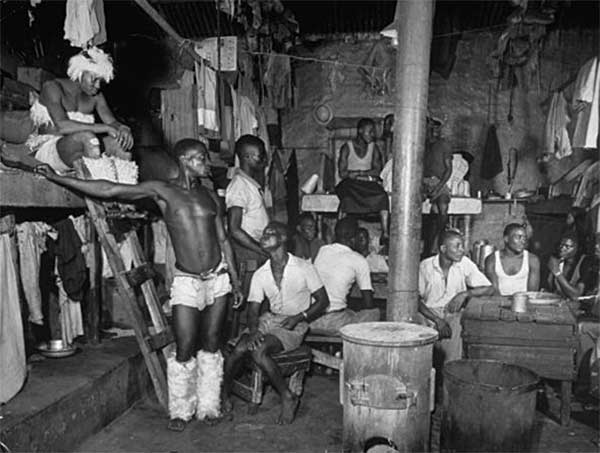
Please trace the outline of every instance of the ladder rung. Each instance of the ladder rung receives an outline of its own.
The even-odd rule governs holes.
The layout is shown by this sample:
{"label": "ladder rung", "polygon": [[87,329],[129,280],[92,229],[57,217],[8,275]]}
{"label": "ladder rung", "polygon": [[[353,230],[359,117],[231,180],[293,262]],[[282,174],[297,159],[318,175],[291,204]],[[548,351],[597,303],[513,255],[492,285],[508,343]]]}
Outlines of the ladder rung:
{"label": "ladder rung", "polygon": [[153,350],[161,349],[168,345],[174,341],[174,337],[170,328],[169,328],[156,334],[146,337],[147,341]]}
{"label": "ladder rung", "polygon": [[132,287],[136,287],[151,279],[155,276],[155,270],[147,263],[145,263],[128,271],[124,273],[125,276]]}

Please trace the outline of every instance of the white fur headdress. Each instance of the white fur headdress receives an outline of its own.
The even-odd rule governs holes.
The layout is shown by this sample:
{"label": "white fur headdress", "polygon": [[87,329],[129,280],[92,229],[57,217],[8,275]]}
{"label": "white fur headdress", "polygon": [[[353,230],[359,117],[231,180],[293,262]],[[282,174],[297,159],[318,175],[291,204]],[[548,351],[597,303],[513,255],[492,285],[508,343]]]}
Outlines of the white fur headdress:
{"label": "white fur headdress", "polygon": [[114,71],[112,59],[110,56],[97,47],[91,47],[70,58],[67,71],[67,74],[70,79],[74,81],[80,81],[84,71],[88,71],[96,74],[106,82],[110,82],[114,76]]}

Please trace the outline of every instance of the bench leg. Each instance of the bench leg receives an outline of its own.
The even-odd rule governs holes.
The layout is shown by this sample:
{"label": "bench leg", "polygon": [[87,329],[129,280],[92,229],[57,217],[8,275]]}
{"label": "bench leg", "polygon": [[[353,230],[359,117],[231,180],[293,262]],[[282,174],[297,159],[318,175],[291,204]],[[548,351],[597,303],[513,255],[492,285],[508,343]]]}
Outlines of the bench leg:
{"label": "bench leg", "polygon": [[571,393],[571,389],[572,381],[561,381],[561,396],[560,417],[560,421],[562,426],[568,426],[570,422],[570,413]]}

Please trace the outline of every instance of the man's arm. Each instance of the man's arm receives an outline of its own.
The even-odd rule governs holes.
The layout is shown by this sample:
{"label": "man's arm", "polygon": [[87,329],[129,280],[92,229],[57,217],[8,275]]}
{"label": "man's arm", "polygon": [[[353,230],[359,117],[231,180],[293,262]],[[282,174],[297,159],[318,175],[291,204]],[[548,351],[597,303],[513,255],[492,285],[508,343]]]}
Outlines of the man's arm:
{"label": "man's arm", "polygon": [[498,294],[499,294],[499,285],[498,278],[495,271],[495,258],[494,254],[490,254],[485,261],[485,274],[492,284]]}
{"label": "man's arm", "polygon": [[529,272],[527,286],[528,291],[538,291],[540,286],[540,263],[539,258],[535,255],[529,252]]}
{"label": "man's arm", "polygon": [[344,179],[352,176],[348,170],[348,164],[349,148],[347,144],[344,144],[340,149],[338,159],[338,171],[340,179]]}
{"label": "man's arm", "polygon": [[54,124],[56,133],[62,135],[66,135],[78,132],[90,132],[98,134],[106,133],[114,137],[117,137],[117,130],[106,124],[90,124],[82,122],[70,120],[62,104],[62,89],[57,81],[48,81],[43,86],[40,95],[40,101],[46,107],[51,118]]}
{"label": "man's arm", "polygon": [[46,177],[49,180],[65,187],[79,191],[89,196],[105,199],[119,199],[127,201],[132,201],[147,198],[164,198],[164,192],[167,184],[161,181],[148,181],[134,185],[114,183],[106,180],[86,180],[65,176],[59,176],[48,164],[43,164],[35,167],[35,172]]}
{"label": "man's arm", "polygon": [[265,256],[269,256],[260,246],[258,242],[256,241],[245,231],[241,227],[243,213],[243,209],[237,206],[233,206],[228,209],[228,223],[230,235],[243,246],[260,254]]}
{"label": "man's arm", "polygon": [[120,146],[126,150],[132,149],[133,143],[133,137],[130,128],[116,120],[105,99],[103,94],[99,93],[96,97],[96,110],[100,118],[104,124],[109,125],[116,129],[118,133],[117,137],[115,137]]}
{"label": "man's arm", "polygon": [[363,303],[363,308],[366,309],[370,309],[375,308],[374,300],[373,295],[373,290],[361,290],[362,299]]}
{"label": "man's arm", "polygon": [[228,267],[228,271],[230,276],[233,289],[234,301],[233,308],[236,309],[242,305],[243,301],[243,296],[232,249],[229,239],[225,232],[223,221],[222,209],[219,200],[213,191],[209,191],[210,194],[217,207],[217,214],[215,220],[217,236]]}
{"label": "man's arm", "polygon": [[436,198],[443,189],[446,184],[450,178],[452,174],[452,165],[453,157],[451,149],[447,143],[444,143],[439,145],[443,148],[438,152],[443,152],[444,171],[440,178],[440,182],[437,186],[433,192],[432,198]]}
{"label": "man's arm", "polygon": [[372,165],[370,170],[362,173],[362,175],[366,176],[370,176],[374,177],[379,178],[383,167],[383,161],[380,149],[376,144],[373,144],[374,149],[373,150],[372,161]]}
{"label": "man's arm", "polygon": [[449,338],[452,336],[452,332],[451,328],[447,322],[442,318],[438,316],[419,298],[418,310],[424,317],[428,319],[434,323],[440,335],[440,339],[443,338]]}
{"label": "man's arm", "polygon": [[325,311],[329,305],[329,299],[324,286],[315,291],[311,295],[315,301],[308,309],[301,313],[288,317],[281,322],[281,327],[290,330],[294,329],[297,324],[303,321],[310,323],[312,321],[320,317]]}
{"label": "man's arm", "polygon": [[495,291],[496,291],[493,285],[487,286],[480,286],[468,289],[459,293],[454,296],[446,306],[447,311],[451,313],[457,312],[461,310],[465,306],[469,299],[473,297],[490,296],[494,295]]}

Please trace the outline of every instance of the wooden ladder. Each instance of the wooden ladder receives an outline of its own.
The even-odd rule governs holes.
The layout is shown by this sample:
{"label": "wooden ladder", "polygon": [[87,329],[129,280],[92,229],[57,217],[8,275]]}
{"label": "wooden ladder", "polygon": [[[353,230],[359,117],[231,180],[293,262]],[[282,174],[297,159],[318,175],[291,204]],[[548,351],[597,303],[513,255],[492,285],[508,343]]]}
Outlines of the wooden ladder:
{"label": "wooden ladder", "polygon": [[[161,307],[155,286],[152,279],[154,272],[150,264],[146,262],[142,249],[135,231],[126,232],[125,240],[132,249],[134,269],[127,271],[119,250],[119,246],[106,220],[106,211],[102,203],[85,196],[85,201],[91,218],[97,232],[101,246],[105,252],[117,284],[117,291],[124,304],[154,387],[158,402],[167,409],[168,399],[167,380],[164,366],[169,345],[173,343],[174,339],[171,329]],[[150,316],[152,326],[147,325],[142,308],[138,302],[136,291],[140,287],[145,304]],[[77,161],[75,165],[77,176],[82,179],[89,179],[89,173],[81,161]],[[162,351],[165,361],[161,361],[158,351]]]}

